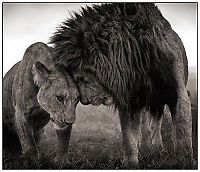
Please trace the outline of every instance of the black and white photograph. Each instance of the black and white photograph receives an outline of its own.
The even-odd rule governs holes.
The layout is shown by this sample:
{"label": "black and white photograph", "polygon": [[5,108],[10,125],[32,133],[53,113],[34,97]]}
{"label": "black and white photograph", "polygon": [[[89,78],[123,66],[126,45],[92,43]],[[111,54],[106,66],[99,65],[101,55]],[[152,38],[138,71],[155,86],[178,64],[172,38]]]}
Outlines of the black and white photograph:
{"label": "black and white photograph", "polygon": [[72,169],[113,170],[122,169],[131,170],[138,169],[142,170],[153,169],[171,170],[180,169],[198,169],[198,94],[197,80],[198,68],[197,51],[198,37],[197,29],[198,27],[198,2],[136,2],[98,2],[94,3],[76,2],[2,2],[2,151],[2,169],[6,170],[35,169]]}

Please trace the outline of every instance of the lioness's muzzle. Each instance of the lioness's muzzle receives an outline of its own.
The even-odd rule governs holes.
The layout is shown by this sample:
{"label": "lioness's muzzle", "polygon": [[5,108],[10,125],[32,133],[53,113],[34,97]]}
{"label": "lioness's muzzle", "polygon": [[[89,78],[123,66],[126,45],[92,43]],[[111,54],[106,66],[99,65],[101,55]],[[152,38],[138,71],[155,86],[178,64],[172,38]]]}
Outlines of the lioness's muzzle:
{"label": "lioness's muzzle", "polygon": [[55,129],[65,129],[71,126],[74,122],[61,122],[57,120],[54,120],[52,117],[51,120],[53,123]]}

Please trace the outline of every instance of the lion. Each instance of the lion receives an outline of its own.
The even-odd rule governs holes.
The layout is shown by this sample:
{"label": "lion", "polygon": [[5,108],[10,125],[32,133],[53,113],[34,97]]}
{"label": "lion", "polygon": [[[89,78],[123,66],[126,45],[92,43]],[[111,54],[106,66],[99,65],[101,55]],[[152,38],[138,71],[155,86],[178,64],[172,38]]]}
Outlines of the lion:
{"label": "lion", "polygon": [[172,29],[170,24],[163,16],[154,3],[107,3],[90,7],[82,8],[80,14],[76,13],[69,19],[63,22],[51,38],[49,43],[52,45],[52,50],[54,57],[54,61],[67,66],[75,79],[81,96],[80,100],[82,104],[101,104],[111,100],[106,97],[102,98],[101,93],[94,94],[92,84],[92,80],[87,78],[95,78],[111,96],[114,107],[119,111],[125,155],[128,162],[134,166],[138,166],[138,151],[141,132],[142,117],[146,110],[150,115],[156,132],[155,137],[160,137],[159,130],[165,104],[169,107],[173,121],[176,136],[175,147],[178,158],[186,157],[190,159],[192,156],[192,139],[191,135],[192,131],[191,110],[190,100],[187,94],[186,86],[188,79],[188,63],[186,54],[183,43],[177,33]]}
{"label": "lion", "polygon": [[58,158],[64,156],[64,154],[68,148],[68,145],[72,127],[76,117],[75,114],[76,105],[78,104],[80,95],[77,87],[70,73],[62,66],[57,65],[53,63],[51,49],[44,43],[39,42],[31,45],[27,49],[22,60],[15,65],[8,71],[3,80],[3,151],[7,150],[14,154],[22,154],[26,157],[31,159],[33,163],[37,163],[40,158],[38,146],[40,142],[44,130],[44,126],[52,119],[57,135],[58,141]]}

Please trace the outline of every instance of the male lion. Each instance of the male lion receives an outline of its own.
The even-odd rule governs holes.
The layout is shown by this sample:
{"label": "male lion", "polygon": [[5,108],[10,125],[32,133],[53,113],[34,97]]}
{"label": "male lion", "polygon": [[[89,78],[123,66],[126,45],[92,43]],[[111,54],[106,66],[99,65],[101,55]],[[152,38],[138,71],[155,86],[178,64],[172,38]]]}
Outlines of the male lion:
{"label": "male lion", "polygon": [[[77,83],[81,97],[81,103],[86,104],[98,104],[108,102],[107,97],[102,97],[101,93],[94,94],[95,87],[91,78],[95,78],[99,83],[112,97],[112,101],[119,112],[125,153],[128,162],[135,166],[138,164],[138,151],[141,129],[142,117],[145,110],[151,114],[154,130],[159,132],[151,137],[162,137],[159,133],[164,106],[168,105],[172,117],[175,130],[177,158],[181,159],[183,157],[191,159],[192,155],[192,139],[191,134],[192,130],[191,111],[190,101],[187,93],[186,86],[188,78],[188,63],[184,47],[180,38],[172,28],[169,23],[153,3],[107,3],[100,5],[96,5],[82,9],[81,14],[76,14],[70,19],[66,20],[52,37],[50,42],[53,46],[54,61],[62,64],[67,65]],[[160,138],[155,140],[161,140]]]}

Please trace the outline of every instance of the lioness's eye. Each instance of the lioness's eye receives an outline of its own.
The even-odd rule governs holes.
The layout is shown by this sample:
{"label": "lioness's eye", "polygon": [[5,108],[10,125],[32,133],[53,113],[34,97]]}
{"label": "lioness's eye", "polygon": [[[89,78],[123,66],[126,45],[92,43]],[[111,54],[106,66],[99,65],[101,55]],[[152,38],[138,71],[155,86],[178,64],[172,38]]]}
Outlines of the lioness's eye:
{"label": "lioness's eye", "polygon": [[56,97],[59,102],[63,102],[64,101],[64,97],[62,96],[56,96]]}
{"label": "lioness's eye", "polygon": [[80,82],[84,82],[84,77],[80,76],[82,77],[79,77],[78,79]]}

